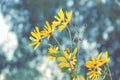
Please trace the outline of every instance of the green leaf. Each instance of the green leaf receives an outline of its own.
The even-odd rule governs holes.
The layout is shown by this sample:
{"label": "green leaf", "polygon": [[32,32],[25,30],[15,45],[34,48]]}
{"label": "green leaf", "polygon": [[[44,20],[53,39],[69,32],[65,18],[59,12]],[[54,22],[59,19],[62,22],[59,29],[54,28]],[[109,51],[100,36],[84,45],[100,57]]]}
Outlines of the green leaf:
{"label": "green leaf", "polygon": [[64,67],[60,69],[63,71],[61,72],[68,72],[69,67]]}
{"label": "green leaf", "polygon": [[77,77],[78,74],[74,72],[70,75],[72,75],[72,77]]}
{"label": "green leaf", "polygon": [[56,57],[62,57],[63,55],[59,53],[54,53],[52,54],[48,54],[49,56]]}

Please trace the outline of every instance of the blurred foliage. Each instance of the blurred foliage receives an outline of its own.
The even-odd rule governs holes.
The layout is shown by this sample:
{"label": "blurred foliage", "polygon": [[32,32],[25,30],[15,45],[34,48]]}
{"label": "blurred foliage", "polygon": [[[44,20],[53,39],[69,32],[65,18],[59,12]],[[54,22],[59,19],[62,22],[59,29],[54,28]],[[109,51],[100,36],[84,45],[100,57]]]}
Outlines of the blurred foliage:
{"label": "blurred foliage", "polygon": [[[25,68],[20,68],[17,70],[15,71],[14,69],[11,73],[13,74],[6,74],[7,80],[9,79],[10,80],[14,80],[12,79],[17,80],[23,80],[27,79],[31,80],[35,80],[35,77],[41,76],[40,75],[38,71],[33,69],[28,69],[28,66],[27,68],[23,67]],[[35,73],[37,74],[34,74]]]}
{"label": "blurred foliage", "polygon": [[[45,21],[47,20],[51,22],[56,14],[56,11],[60,9],[61,8],[71,10],[73,10],[73,17],[72,21],[73,25],[77,24],[80,28],[83,24],[87,24],[87,28],[84,34],[83,40],[87,40],[90,43],[96,42],[98,46],[95,49],[99,52],[107,50],[110,52],[111,60],[111,68],[113,79],[116,80],[120,79],[119,74],[120,76],[120,69],[119,71],[120,63],[120,59],[119,55],[120,49],[120,26],[119,28],[120,22],[120,1],[118,0],[0,0],[1,7],[1,11],[7,23],[11,23],[9,25],[11,29],[10,31],[12,31],[16,33],[18,39],[18,43],[19,45],[14,53],[14,57],[12,61],[7,61],[6,57],[4,56],[4,52],[2,52],[1,44],[0,47],[0,73],[4,72],[4,68],[5,70],[6,68],[10,70],[10,73],[6,75],[6,80],[35,80],[35,77],[40,75],[38,71],[29,67],[28,63],[35,59],[38,56],[42,56],[48,53],[47,52],[46,50],[45,52],[46,44],[41,46],[40,51],[38,50],[34,52],[32,49],[28,47],[29,40],[28,39],[29,34],[30,36],[30,31],[33,30],[33,26],[38,26],[43,27]],[[63,31],[63,34],[59,34],[57,38],[61,41],[61,44],[65,44],[64,40],[59,37],[59,36],[63,36],[64,33]],[[81,49],[81,53],[88,53],[83,49]],[[73,5],[69,6],[70,2],[73,2]],[[108,36],[108,38],[104,38],[104,34]],[[81,56],[83,59],[85,62],[85,58]],[[80,54],[83,55],[88,55],[86,54]],[[112,30],[108,29],[112,28]]]}

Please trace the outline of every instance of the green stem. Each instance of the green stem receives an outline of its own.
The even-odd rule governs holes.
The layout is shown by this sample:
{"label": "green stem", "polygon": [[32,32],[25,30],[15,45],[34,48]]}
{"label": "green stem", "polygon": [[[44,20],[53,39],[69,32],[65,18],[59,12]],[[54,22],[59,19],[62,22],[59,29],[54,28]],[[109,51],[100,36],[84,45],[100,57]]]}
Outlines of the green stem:
{"label": "green stem", "polygon": [[104,80],[108,72],[107,71],[106,67],[104,65],[104,75],[102,79],[103,80]]}
{"label": "green stem", "polygon": [[61,52],[62,50],[61,46],[59,42],[54,36],[55,35],[52,35],[54,40],[56,41],[60,49]]}
{"label": "green stem", "polygon": [[72,50],[72,39],[71,32],[69,28],[70,27],[67,27],[69,34],[70,39],[71,43],[71,52]]}
{"label": "green stem", "polygon": [[78,53],[79,55],[80,44],[81,40],[80,35],[82,35],[83,31],[81,31],[80,33],[79,31],[78,38],[78,44],[77,42]]}
{"label": "green stem", "polygon": [[87,79],[88,80],[88,76]]}
{"label": "green stem", "polygon": [[78,44],[77,42],[78,53],[79,55],[80,43],[80,38],[78,36]]}
{"label": "green stem", "polygon": [[[75,32],[75,33],[79,34],[79,33],[76,28],[76,26],[74,26],[74,25],[70,23],[70,24],[73,28]],[[74,43],[75,38],[74,36],[73,41]]]}
{"label": "green stem", "polygon": [[107,66],[109,72],[110,80],[112,80],[112,76],[108,63]]}

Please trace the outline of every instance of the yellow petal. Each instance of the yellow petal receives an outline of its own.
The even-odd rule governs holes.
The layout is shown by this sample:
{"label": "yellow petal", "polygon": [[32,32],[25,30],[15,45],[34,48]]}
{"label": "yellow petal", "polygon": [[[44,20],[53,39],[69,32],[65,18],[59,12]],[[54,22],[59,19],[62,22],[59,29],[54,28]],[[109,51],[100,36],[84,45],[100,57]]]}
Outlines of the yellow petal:
{"label": "yellow petal", "polygon": [[58,29],[59,32],[63,31],[67,25],[63,24],[65,25],[60,25]]}
{"label": "yellow petal", "polygon": [[58,47],[56,47],[55,50],[58,51]]}
{"label": "yellow petal", "polygon": [[83,77],[81,77],[80,80],[85,80],[85,78]]}
{"label": "yellow petal", "polygon": [[37,41],[38,40],[33,37],[29,37],[29,39],[33,41]]}
{"label": "yellow petal", "polygon": [[73,61],[71,61],[69,62],[73,65],[77,64]]}
{"label": "yellow petal", "polygon": [[46,26],[49,28],[47,29],[51,29],[50,25],[48,21],[46,21]]}
{"label": "yellow petal", "polygon": [[41,38],[38,36],[41,36],[36,33],[32,32],[31,31],[32,36],[36,38],[37,39]]}
{"label": "yellow petal", "polygon": [[59,17],[55,16],[54,17],[57,21],[61,21]]}
{"label": "yellow petal", "polygon": [[92,57],[92,61],[95,61],[95,59],[96,58]]}
{"label": "yellow petal", "polygon": [[39,47],[40,43],[37,43],[35,47],[34,46],[34,50],[35,50]]}
{"label": "yellow petal", "polygon": [[64,62],[62,62],[58,64],[61,68],[66,67],[66,63]]}
{"label": "yellow petal", "polygon": [[72,54],[75,55],[77,52],[77,48],[75,48]]}
{"label": "yellow petal", "polygon": [[64,57],[60,57],[59,56],[58,61],[65,62],[66,62],[66,59]]}
{"label": "yellow petal", "polygon": [[108,51],[106,51],[106,58],[108,58]]}
{"label": "yellow petal", "polygon": [[72,16],[72,11],[68,12],[66,12],[67,19],[71,20]]}
{"label": "yellow petal", "polygon": [[39,29],[36,25],[35,29],[37,33],[39,33]]}
{"label": "yellow petal", "polygon": [[58,21],[53,21],[52,24],[53,27],[55,27],[59,25],[61,23]]}
{"label": "yellow petal", "polygon": [[64,13],[62,9],[63,8],[61,8],[58,14],[61,19],[63,20],[64,18]]}
{"label": "yellow petal", "polygon": [[69,56],[68,53],[65,51],[64,54],[64,55],[68,60]]}
{"label": "yellow petal", "polygon": [[35,42],[31,43],[27,46],[33,46],[37,43]]}
{"label": "yellow petal", "polygon": [[97,60],[101,60],[100,59],[102,55],[102,52],[98,55]]}
{"label": "yellow petal", "polygon": [[55,62],[56,61],[56,57],[48,56],[49,60],[49,62],[54,61]]}

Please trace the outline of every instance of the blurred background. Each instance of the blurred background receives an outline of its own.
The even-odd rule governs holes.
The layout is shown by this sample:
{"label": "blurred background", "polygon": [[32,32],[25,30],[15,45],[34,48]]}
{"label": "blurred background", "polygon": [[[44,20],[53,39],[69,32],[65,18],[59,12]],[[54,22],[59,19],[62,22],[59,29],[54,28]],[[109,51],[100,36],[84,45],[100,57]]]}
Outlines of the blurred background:
{"label": "blurred background", "polygon": [[[70,78],[68,74],[64,73],[63,74],[57,64],[53,62],[48,62],[48,59],[46,58],[47,52],[47,44],[51,41],[44,40],[40,47],[35,51],[34,52],[33,48],[28,46],[30,42],[29,38],[31,30],[32,31],[33,31],[35,26],[39,26],[40,30],[42,28],[45,23],[47,19],[50,23],[54,19],[54,15],[56,15],[60,8],[63,8],[63,11],[67,11],[72,10],[73,12],[72,23],[76,25],[76,23],[81,30],[84,24],[87,24],[87,26],[84,33],[82,37],[81,47],[80,50],[79,59],[78,63],[81,68],[79,74],[84,76],[85,72],[86,71],[82,67],[86,60],[89,60],[92,55],[96,56],[96,55],[102,51],[104,52],[104,51],[108,50],[111,61],[109,62],[111,71],[112,73],[113,80],[120,80],[120,0],[0,0],[0,80],[70,80]],[[63,33],[59,34],[56,33],[55,35],[60,42],[63,48],[66,46],[68,46],[70,42],[68,37],[64,37],[66,32],[64,30]],[[106,78],[106,80],[109,80],[109,78]]]}

